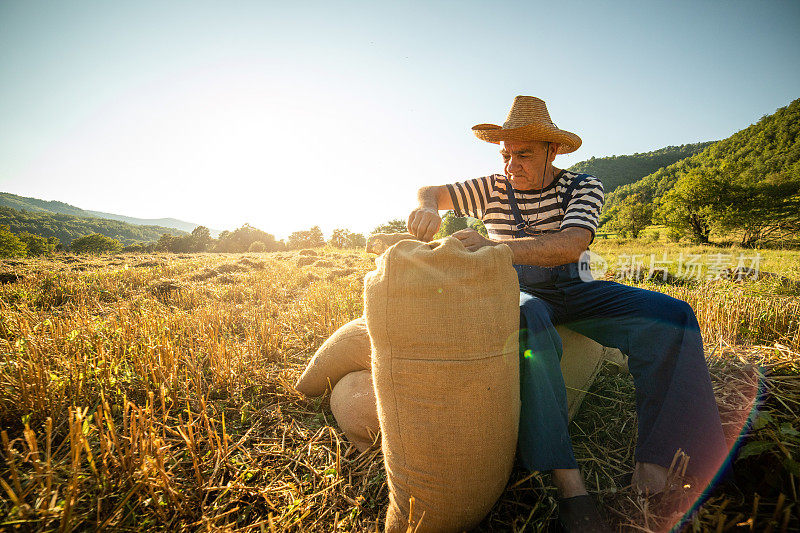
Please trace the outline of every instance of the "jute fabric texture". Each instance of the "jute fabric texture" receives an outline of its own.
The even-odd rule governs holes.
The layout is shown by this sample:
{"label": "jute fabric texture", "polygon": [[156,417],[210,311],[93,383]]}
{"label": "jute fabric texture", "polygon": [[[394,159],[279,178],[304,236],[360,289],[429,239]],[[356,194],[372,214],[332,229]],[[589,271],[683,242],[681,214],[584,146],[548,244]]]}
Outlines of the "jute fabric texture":
{"label": "jute fabric texture", "polygon": [[[505,488],[515,455],[520,410],[518,337],[519,323],[519,287],[510,249],[505,244],[469,252],[457,239],[449,237],[430,243],[406,240],[397,243],[376,260],[377,269],[365,277],[365,315],[373,349],[372,368],[390,501],[385,524],[386,533],[405,531],[409,523],[419,525],[418,532],[458,532],[473,528],[485,517]],[[409,517],[409,498],[414,497],[413,516]]]}
{"label": "jute fabric texture", "polygon": [[602,365],[605,353],[604,348],[599,343],[559,325],[556,329],[562,341],[563,351],[560,366],[566,388],[569,421],[577,412],[588,390],[592,385]]}
{"label": "jute fabric texture", "polygon": [[[373,381],[370,369],[348,373],[336,382],[331,394],[330,406],[337,423],[348,439],[361,453],[372,446],[379,431],[379,425]],[[556,329],[563,342],[563,353],[560,364],[566,388],[568,413],[570,421],[578,411],[585,396],[601,367],[603,360],[609,360],[617,364],[623,371],[627,372],[624,357],[618,350],[607,349],[596,342],[563,326],[558,326]],[[353,328],[352,335],[363,334],[363,341],[370,343],[366,328]],[[341,364],[334,358],[333,362],[340,368]],[[338,350],[339,355],[349,353]],[[329,372],[324,374],[338,374],[338,372]],[[359,364],[366,361],[365,356]]]}
{"label": "jute fabric texture", "polygon": [[385,252],[391,246],[402,240],[416,240],[416,237],[409,233],[395,233],[391,234],[377,233],[369,236],[365,248],[366,252],[370,253],[374,253],[379,255]]}
{"label": "jute fabric texture", "polygon": [[363,317],[360,317],[342,326],[328,338],[316,352],[295,385],[295,389],[307,396],[315,397],[323,395],[329,388],[333,388],[340,379],[351,372],[371,369],[371,350],[370,341],[365,322]]}
{"label": "jute fabric texture", "polygon": [[[379,423],[372,375],[370,371],[350,372],[338,382],[332,391],[330,401],[331,409],[338,424],[349,440],[359,451],[363,452],[371,447],[379,430]],[[556,329],[563,342],[563,353],[560,364],[566,388],[569,419],[573,418],[578,411],[587,392],[592,385],[602,365],[603,360],[613,361],[625,372],[624,358],[618,350],[609,350],[594,341],[563,326],[558,326]],[[486,435],[491,440],[493,436]]]}
{"label": "jute fabric texture", "polygon": [[365,369],[364,371],[352,372],[342,378],[333,389],[330,399],[331,410],[340,428],[345,434],[350,442],[361,452],[370,448],[379,432],[379,423],[377,413],[376,399],[371,372]]}

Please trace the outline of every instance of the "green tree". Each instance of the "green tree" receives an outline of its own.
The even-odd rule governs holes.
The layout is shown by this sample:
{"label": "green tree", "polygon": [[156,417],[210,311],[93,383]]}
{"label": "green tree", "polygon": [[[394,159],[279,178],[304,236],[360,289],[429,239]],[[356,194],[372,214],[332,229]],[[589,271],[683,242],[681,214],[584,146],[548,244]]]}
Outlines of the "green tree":
{"label": "green tree", "polygon": [[249,252],[262,252],[266,251],[266,245],[264,242],[260,241],[253,241],[255,242],[251,243],[248,249]]}
{"label": "green tree", "polygon": [[283,248],[282,244],[277,241],[273,235],[251,226],[249,224],[245,224],[232,232],[228,231],[221,232],[213,249],[218,252],[243,252],[248,251],[253,242],[259,241],[263,243],[265,247],[265,251],[276,251]]}
{"label": "green tree", "polygon": [[70,243],[70,249],[75,252],[79,253],[96,254],[100,254],[108,252],[115,252],[121,250],[122,244],[117,240],[98,233],[77,238]]}
{"label": "green tree", "polygon": [[334,229],[328,242],[330,246],[338,248],[345,248],[349,245],[351,232],[349,230],[341,228]]}
{"label": "green tree", "polygon": [[800,232],[800,175],[775,174],[757,182],[740,182],[733,185],[730,192],[731,201],[717,214],[717,225],[724,230],[741,230],[741,243],[742,247],[754,247],[760,243],[778,240],[788,237],[796,237]]}
{"label": "green tree", "polygon": [[795,235],[800,231],[800,176],[786,172],[777,172],[757,179],[752,174],[752,168],[743,162],[734,162],[718,168],[708,168],[696,169],[682,176],[673,189],[660,200],[658,214],[659,220],[677,231],[688,231],[696,242],[707,242],[712,230],[739,233],[742,247],[753,247],[759,243]]}
{"label": "green tree", "polygon": [[407,232],[407,224],[405,220],[401,219],[394,219],[378,226],[372,230],[371,234],[382,233],[403,233]]}
{"label": "green tree", "polygon": [[440,228],[434,236],[433,239],[438,239],[452,234],[460,230],[468,228],[468,221],[466,217],[458,217],[453,210],[448,210],[442,218]]}
{"label": "green tree", "polygon": [[483,222],[478,219],[468,218],[468,227],[474,229],[485,237],[488,237],[488,232]]}
{"label": "green tree", "polygon": [[354,233],[344,228],[338,228],[333,230],[331,237],[328,242],[329,245],[338,248],[360,248],[365,246],[366,240],[363,234]]}
{"label": "green tree", "polygon": [[183,253],[188,253],[194,250],[192,248],[193,241],[191,235],[176,236],[168,233],[162,235],[155,245],[155,249],[160,252]]}
{"label": "green tree", "polygon": [[9,231],[9,227],[5,225],[0,225],[0,257],[24,257],[27,252],[27,245],[16,235]]}
{"label": "green tree", "polygon": [[705,172],[701,169],[694,169],[682,177],[669,192],[657,201],[656,220],[672,229],[674,233],[689,234],[693,242],[708,243],[712,229],[714,219],[713,206],[718,199],[713,198],[721,192],[720,185],[709,172]]}
{"label": "green tree", "polygon": [[210,230],[204,226],[197,226],[191,233],[191,251],[196,252],[203,252],[210,248],[213,242],[213,240],[210,235]]}
{"label": "green tree", "polygon": [[25,243],[28,256],[37,256],[51,254],[57,249],[56,243],[60,244],[56,238],[47,239],[38,235],[32,234],[26,231],[24,231],[18,234],[19,239]]}
{"label": "green tree", "polygon": [[360,233],[350,233],[348,236],[347,248],[364,248],[366,244],[366,239],[364,235]]}
{"label": "green tree", "polygon": [[322,246],[325,244],[324,236],[319,226],[314,226],[308,230],[306,230],[293,232],[288,238],[287,247],[291,249],[310,248]]}
{"label": "green tree", "polygon": [[637,238],[642,230],[652,223],[653,207],[651,203],[646,201],[641,193],[626,198],[617,205],[612,213],[612,218],[610,226],[624,237],[628,237]]}

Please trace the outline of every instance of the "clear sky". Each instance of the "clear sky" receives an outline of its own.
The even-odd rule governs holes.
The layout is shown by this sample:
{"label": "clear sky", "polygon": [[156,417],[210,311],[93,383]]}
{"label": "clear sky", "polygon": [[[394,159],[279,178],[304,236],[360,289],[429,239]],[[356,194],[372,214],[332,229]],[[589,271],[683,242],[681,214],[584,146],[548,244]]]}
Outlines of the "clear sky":
{"label": "clear sky", "polygon": [[172,217],[230,230],[246,222],[281,237],[318,223],[327,234],[337,226],[365,233],[390,218],[406,218],[420,186],[451,182],[501,171],[497,146],[477,140],[469,129],[476,123],[502,123],[515,94],[543,97],[556,124],[581,136],[585,144],[575,153],[555,159],[562,168],[587,158],[643,152],[670,145],[725,138],[800,96],[800,2],[676,1],[529,1],[283,2],[257,1],[64,1],[0,0],[0,191],[71,203],[80,207],[145,218]]}

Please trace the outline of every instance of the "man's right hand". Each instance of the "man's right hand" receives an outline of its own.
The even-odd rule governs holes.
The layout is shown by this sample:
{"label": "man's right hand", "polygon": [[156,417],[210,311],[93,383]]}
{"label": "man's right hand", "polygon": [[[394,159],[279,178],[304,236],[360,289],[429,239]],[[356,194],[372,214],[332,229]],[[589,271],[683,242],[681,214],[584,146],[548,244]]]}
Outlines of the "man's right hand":
{"label": "man's right hand", "polygon": [[430,241],[439,229],[441,224],[442,219],[439,215],[438,210],[428,207],[420,207],[411,212],[408,219],[407,224],[408,231],[419,239],[425,242]]}

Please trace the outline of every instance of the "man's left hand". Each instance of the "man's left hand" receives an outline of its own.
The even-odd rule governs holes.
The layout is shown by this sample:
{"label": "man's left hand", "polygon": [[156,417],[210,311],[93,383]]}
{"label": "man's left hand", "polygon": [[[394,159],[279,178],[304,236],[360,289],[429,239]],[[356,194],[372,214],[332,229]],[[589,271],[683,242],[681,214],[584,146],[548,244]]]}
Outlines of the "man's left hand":
{"label": "man's left hand", "polygon": [[460,230],[450,235],[460,240],[467,250],[474,251],[486,246],[495,246],[497,243],[485,237],[474,229],[469,228]]}

